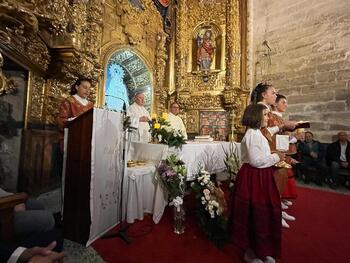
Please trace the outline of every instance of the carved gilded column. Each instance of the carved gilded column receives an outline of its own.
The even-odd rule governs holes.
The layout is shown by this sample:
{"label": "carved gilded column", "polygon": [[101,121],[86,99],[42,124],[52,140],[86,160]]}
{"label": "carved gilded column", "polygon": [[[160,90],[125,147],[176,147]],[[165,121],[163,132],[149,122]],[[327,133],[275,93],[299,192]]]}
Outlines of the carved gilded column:
{"label": "carved gilded column", "polygon": [[185,84],[184,80],[186,73],[186,69],[182,63],[186,55],[185,53],[187,52],[186,43],[187,35],[183,35],[187,32],[185,30],[187,23],[187,0],[182,0],[178,2],[176,14],[176,22],[175,41],[176,45],[175,50],[175,60],[176,78],[175,82],[177,91],[189,91]]}
{"label": "carved gilded column", "polygon": [[154,77],[155,75],[154,88],[155,94],[156,108],[153,109],[154,112],[159,112],[157,113],[164,112],[167,108],[167,97],[168,91],[162,88],[162,86],[164,82],[164,76],[166,65],[167,56],[165,46],[166,38],[166,34],[163,32],[159,32],[157,36],[156,37],[157,43],[155,55],[156,57],[155,64]]}
{"label": "carved gilded column", "polygon": [[40,123],[40,124],[44,122],[44,110],[45,90],[46,86],[45,84],[45,80],[41,77],[35,74],[31,73],[29,76],[28,88],[27,103],[26,108],[27,112],[26,121],[28,123],[36,123],[36,124]]}
{"label": "carved gilded column", "polygon": [[[241,25],[246,25],[246,23],[239,22],[244,18],[246,10],[245,5],[241,1],[235,0],[233,1],[226,1],[226,8],[227,12],[226,19],[226,26],[227,30],[226,41],[226,84],[224,94],[225,107],[228,111],[231,122],[231,133],[236,135],[243,132],[243,128],[241,124],[241,117],[245,107],[247,95],[245,88],[245,83],[242,83],[242,72],[241,68],[242,54],[242,50],[245,50],[245,38],[242,34],[242,30]],[[243,33],[246,33],[245,29]]]}
{"label": "carved gilded column", "polygon": [[232,1],[226,1],[226,47],[225,51],[226,63],[226,83],[224,91],[224,105],[229,114],[228,118],[229,118],[230,127],[229,127],[231,135],[234,131],[234,127],[236,104],[236,98],[235,88],[239,80],[236,80],[237,75],[235,73],[236,66],[235,55],[234,57],[236,47],[235,46],[235,39],[237,28],[236,20],[234,16],[236,13],[235,7],[237,0]]}

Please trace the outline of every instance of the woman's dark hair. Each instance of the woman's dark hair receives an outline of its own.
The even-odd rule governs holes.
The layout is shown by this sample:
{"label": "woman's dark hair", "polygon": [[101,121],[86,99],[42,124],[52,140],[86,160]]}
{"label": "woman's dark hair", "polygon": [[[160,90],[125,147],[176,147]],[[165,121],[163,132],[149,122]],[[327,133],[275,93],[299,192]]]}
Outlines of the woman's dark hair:
{"label": "woman's dark hair", "polygon": [[263,100],[263,98],[262,93],[266,92],[268,88],[272,86],[272,85],[267,84],[259,83],[254,89],[252,92],[251,97],[251,103],[254,104],[255,104]]}
{"label": "woman's dark hair", "polygon": [[79,78],[79,80],[78,78],[72,86],[71,85],[70,93],[68,94],[73,95],[77,94],[77,91],[76,86],[78,86],[84,81],[86,81],[90,83],[91,85],[91,79],[87,78]]}
{"label": "woman's dark hair", "polygon": [[263,110],[265,110],[267,109],[265,105],[261,104],[251,104],[247,106],[244,112],[242,120],[242,125],[255,129],[260,129],[262,120],[263,118]]}
{"label": "woman's dark hair", "polygon": [[286,96],[285,96],[281,94],[277,94],[276,101],[277,104],[281,99],[283,99],[287,100]]}

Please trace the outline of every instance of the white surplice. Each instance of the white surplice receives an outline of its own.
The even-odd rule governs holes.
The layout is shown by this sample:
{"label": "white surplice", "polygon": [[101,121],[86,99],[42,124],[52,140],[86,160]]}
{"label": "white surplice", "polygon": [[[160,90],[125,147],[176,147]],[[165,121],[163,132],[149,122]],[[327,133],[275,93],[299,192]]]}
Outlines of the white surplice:
{"label": "white surplice", "polygon": [[150,115],[146,108],[137,104],[138,103],[133,103],[132,105],[127,108],[127,115],[130,116],[131,120],[131,127],[133,127],[137,130],[134,130],[131,134],[131,140],[134,141],[146,142],[147,143],[150,141],[151,137],[149,130],[150,130],[150,126],[149,126],[148,122],[141,122],[139,121],[140,117],[145,116],[147,116],[151,120]]}
{"label": "white surplice", "polygon": [[171,113],[169,113],[168,118],[169,123],[170,123],[171,128],[175,129],[176,130],[180,130],[184,136],[184,137],[187,141],[187,133],[186,128],[181,118],[178,116]]}

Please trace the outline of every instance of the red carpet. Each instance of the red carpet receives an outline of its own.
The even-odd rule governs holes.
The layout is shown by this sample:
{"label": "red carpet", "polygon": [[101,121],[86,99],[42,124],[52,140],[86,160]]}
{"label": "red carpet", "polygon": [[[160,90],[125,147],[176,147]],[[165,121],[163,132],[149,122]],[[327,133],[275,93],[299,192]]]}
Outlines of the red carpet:
{"label": "red carpet", "polygon": [[[329,263],[333,262],[342,263],[349,262],[350,255],[346,253],[350,251],[350,196],[328,192],[298,187],[298,198],[288,212],[297,217],[297,221],[290,223],[291,229],[283,229],[282,258],[277,262],[290,263],[302,263],[306,262]],[[172,233],[171,210],[167,212],[158,225],[153,225],[150,216],[141,222],[137,222],[129,227],[128,234],[133,240],[132,244],[128,245],[118,238],[97,240],[93,245],[94,249],[109,263],[154,262],[176,263],[199,262],[203,263],[210,262],[224,263],[229,262],[241,262],[242,253],[231,244],[226,246],[221,250],[217,248],[203,236],[196,226],[193,214],[190,207],[187,217],[185,234],[177,235]]]}

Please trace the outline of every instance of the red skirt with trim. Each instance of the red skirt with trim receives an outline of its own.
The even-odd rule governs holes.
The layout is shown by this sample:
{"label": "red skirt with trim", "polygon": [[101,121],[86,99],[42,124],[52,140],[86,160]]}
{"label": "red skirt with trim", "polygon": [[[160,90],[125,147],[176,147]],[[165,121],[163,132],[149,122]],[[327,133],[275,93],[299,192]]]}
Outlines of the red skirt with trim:
{"label": "red skirt with trim", "polygon": [[242,249],[252,248],[257,256],[263,260],[267,256],[271,256],[275,258],[279,258],[281,254],[281,207],[280,196],[274,178],[274,167],[264,168],[257,168],[253,167],[248,164],[244,164],[238,173],[234,191],[231,202],[231,214],[229,224],[231,230],[233,242]]}
{"label": "red skirt with trim", "polygon": [[282,199],[296,199],[297,197],[297,191],[296,186],[293,169],[288,169],[288,178],[287,183],[281,196]]}

